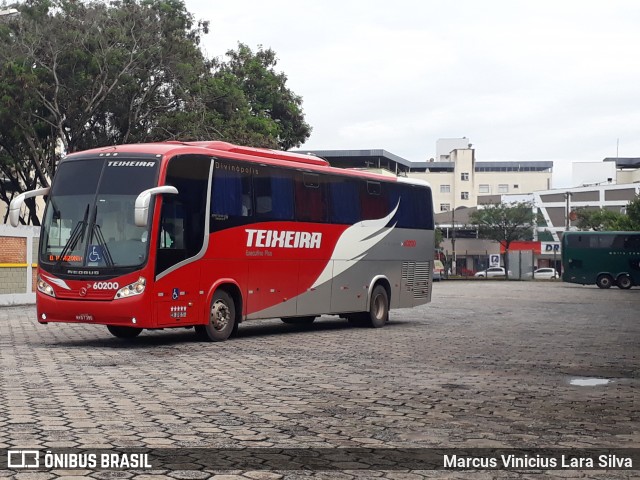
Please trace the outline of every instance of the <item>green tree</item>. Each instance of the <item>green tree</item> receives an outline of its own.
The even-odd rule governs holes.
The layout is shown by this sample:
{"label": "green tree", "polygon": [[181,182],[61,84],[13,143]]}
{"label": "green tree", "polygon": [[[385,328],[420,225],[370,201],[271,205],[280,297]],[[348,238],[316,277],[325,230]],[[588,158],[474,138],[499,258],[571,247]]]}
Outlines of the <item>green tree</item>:
{"label": "green tree", "polygon": [[[65,0],[26,0],[12,6],[19,11],[18,15],[0,18],[0,173],[7,180],[0,182],[0,199],[8,203],[15,194],[50,184],[61,156],[66,153],[106,145],[175,139],[192,140],[222,140],[250,145],[287,148],[299,145],[308,138],[311,129],[304,121],[300,99],[286,87],[286,76],[275,71],[276,59],[274,51],[261,49],[255,54],[243,44],[224,61],[207,61],[200,49],[200,39],[208,30],[208,23],[196,21],[181,0],[115,0],[110,2]],[[39,224],[34,201],[30,199],[28,223]]]}
{"label": "green tree", "polygon": [[443,239],[444,241],[444,236],[441,229],[437,228],[435,230],[434,237],[435,249],[440,249],[442,245]]}
{"label": "green tree", "polygon": [[[304,120],[302,108],[302,98],[294,93],[286,87],[287,78],[285,74],[276,72],[277,59],[274,51],[260,46],[255,54],[246,44],[239,43],[237,50],[227,51],[227,60],[214,65],[214,80],[224,85],[230,83],[235,84],[235,91],[241,91],[247,103],[247,111],[240,117],[231,115],[231,120],[239,120],[242,125],[234,125],[238,132],[249,135],[248,139],[240,138],[240,143],[251,144],[255,146],[275,147],[287,150],[294,147],[298,147],[310,136],[311,128]],[[261,134],[256,139],[255,132]],[[224,112],[228,115],[229,109]],[[217,112],[221,110],[214,107]]]}
{"label": "green tree", "polygon": [[630,201],[626,208],[626,215],[622,219],[617,229],[627,231],[640,231],[640,195],[636,195],[634,199]]}
{"label": "green tree", "polygon": [[620,213],[602,208],[598,208],[582,207],[575,210],[577,218],[576,225],[578,229],[582,230],[605,231],[640,231],[640,195],[637,195],[634,199],[630,201],[626,208],[626,213]]}
{"label": "green tree", "polygon": [[574,210],[576,217],[576,227],[581,230],[592,230],[597,231],[612,230],[616,230],[623,217],[622,214],[600,208],[581,207]]}
{"label": "green tree", "polygon": [[471,213],[470,218],[470,223],[477,226],[479,237],[496,241],[504,248],[505,253],[504,262],[508,276],[509,265],[508,264],[508,254],[511,243],[520,240],[528,240],[532,239],[534,224],[536,217],[531,203],[527,202],[517,202],[519,203],[505,204],[500,203],[487,205],[483,208]]}

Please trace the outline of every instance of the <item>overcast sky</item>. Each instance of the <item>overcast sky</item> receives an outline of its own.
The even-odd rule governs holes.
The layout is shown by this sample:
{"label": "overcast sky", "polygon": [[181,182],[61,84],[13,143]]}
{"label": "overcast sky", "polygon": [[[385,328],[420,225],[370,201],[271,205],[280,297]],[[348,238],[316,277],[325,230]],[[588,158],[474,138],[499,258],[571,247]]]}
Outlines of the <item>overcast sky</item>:
{"label": "overcast sky", "polygon": [[187,9],[199,19],[210,20],[211,28],[202,45],[208,57],[219,57],[242,41],[256,51],[258,44],[274,49],[279,60],[276,69],[288,75],[288,87],[303,98],[304,114],[314,131],[302,149],[384,149],[409,160],[425,161],[434,156],[437,138],[467,137],[473,144],[478,161],[515,160],[553,160],[555,164],[554,187],[569,186],[571,161],[601,161],[606,157],[640,157],[640,0],[452,0],[296,0],[186,0]]}

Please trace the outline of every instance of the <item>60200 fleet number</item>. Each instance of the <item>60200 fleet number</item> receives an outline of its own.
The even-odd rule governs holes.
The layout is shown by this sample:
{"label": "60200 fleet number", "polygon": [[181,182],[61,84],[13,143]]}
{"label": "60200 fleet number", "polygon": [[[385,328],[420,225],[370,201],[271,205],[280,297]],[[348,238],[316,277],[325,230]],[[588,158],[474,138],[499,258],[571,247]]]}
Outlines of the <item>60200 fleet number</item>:
{"label": "60200 fleet number", "polygon": [[94,282],[91,286],[92,289],[97,290],[114,290],[119,289],[119,283],[117,282]]}

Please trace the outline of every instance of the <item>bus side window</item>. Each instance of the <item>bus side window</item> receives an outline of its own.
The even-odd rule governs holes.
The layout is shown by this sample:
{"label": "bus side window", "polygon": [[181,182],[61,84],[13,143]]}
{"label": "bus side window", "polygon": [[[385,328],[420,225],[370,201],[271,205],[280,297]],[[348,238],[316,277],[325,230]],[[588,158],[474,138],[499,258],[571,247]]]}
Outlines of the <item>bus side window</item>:
{"label": "bus side window", "polygon": [[360,202],[361,206],[362,218],[364,220],[383,218],[390,213],[388,196],[386,190],[380,182],[366,181],[361,184]]}
{"label": "bus side window", "polygon": [[270,171],[264,176],[253,176],[253,187],[255,198],[255,216],[264,221],[271,220],[293,220],[293,180],[287,172],[274,171]]}
{"label": "bus side window", "polygon": [[629,235],[624,237],[624,249],[629,250],[639,251],[640,253],[640,234],[637,234],[633,235]]}
{"label": "bus side window", "polygon": [[160,249],[166,249],[181,250],[185,248],[184,241],[185,222],[184,213],[184,207],[180,202],[173,199],[167,199],[163,203],[161,214],[159,246]]}
{"label": "bus side window", "polygon": [[210,232],[245,224],[251,220],[255,213],[251,181],[251,177],[248,173],[238,169],[225,170],[221,168],[214,171],[212,185],[210,216]]}
{"label": "bus side window", "polygon": [[329,192],[330,218],[331,223],[346,224],[355,224],[361,220],[359,194],[359,180],[332,178],[332,180],[328,185]]}
{"label": "bus side window", "polygon": [[240,216],[250,216],[252,212],[251,205],[251,192],[249,178],[247,176],[245,182],[241,174],[234,171],[217,170],[214,174],[211,213],[215,216],[227,217]]}
{"label": "bus side window", "polygon": [[300,221],[321,223],[327,221],[327,204],[325,196],[325,185],[320,175],[308,173],[303,173],[302,179],[297,177],[295,187],[295,212],[296,220]]}
{"label": "bus side window", "polygon": [[395,217],[398,228],[434,229],[433,208],[432,199],[430,190],[406,184],[398,184],[394,186],[391,196],[389,194],[390,207],[395,208],[399,201],[398,211]]}

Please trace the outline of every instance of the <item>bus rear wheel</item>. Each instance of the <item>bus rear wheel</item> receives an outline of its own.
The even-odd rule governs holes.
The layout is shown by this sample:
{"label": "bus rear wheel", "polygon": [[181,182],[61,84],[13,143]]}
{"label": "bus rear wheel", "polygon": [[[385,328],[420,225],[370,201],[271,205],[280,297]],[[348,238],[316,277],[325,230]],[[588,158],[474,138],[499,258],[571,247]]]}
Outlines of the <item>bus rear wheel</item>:
{"label": "bus rear wheel", "polygon": [[312,324],[315,320],[317,316],[302,316],[298,317],[295,317],[281,318],[281,321],[286,324],[299,325],[308,325]]}
{"label": "bus rear wheel", "polygon": [[142,331],[142,329],[133,327],[117,326],[108,325],[107,328],[110,333],[114,336],[118,338],[127,339],[131,339],[137,337]]}
{"label": "bus rear wheel", "polygon": [[596,284],[599,288],[603,289],[607,289],[611,287],[613,284],[613,279],[610,275],[606,274],[601,274],[603,275],[598,276],[596,280]]}
{"label": "bus rear wheel", "polygon": [[616,283],[619,288],[622,289],[629,289],[632,287],[632,283],[633,283],[629,275],[625,274],[621,274],[623,275],[618,276]]}
{"label": "bus rear wheel", "polygon": [[217,290],[213,296],[209,313],[209,323],[206,325],[196,325],[196,333],[203,339],[214,342],[226,341],[231,335],[237,331],[236,307],[232,298],[225,290]]}
{"label": "bus rear wheel", "polygon": [[377,285],[373,290],[370,301],[369,311],[366,315],[367,325],[373,328],[381,328],[387,323],[389,316],[389,297],[385,288],[381,285]]}

